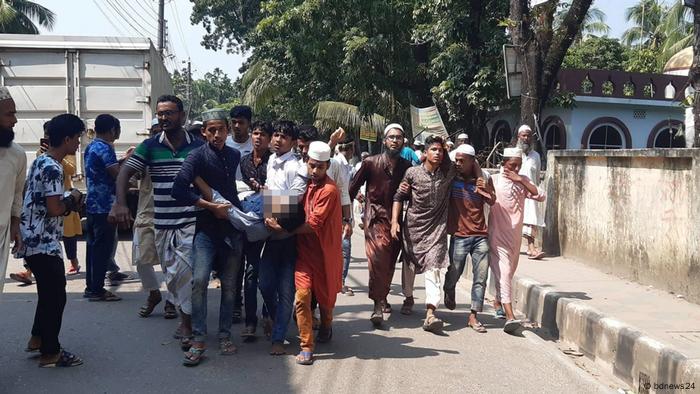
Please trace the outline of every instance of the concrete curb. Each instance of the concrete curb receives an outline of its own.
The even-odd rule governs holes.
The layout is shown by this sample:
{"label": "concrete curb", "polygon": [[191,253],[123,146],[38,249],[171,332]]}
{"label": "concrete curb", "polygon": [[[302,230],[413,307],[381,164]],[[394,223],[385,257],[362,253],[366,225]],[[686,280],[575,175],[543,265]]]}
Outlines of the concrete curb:
{"label": "concrete curb", "polygon": [[[640,393],[656,392],[660,393],[681,391],[670,389],[654,389],[654,384],[671,384],[694,383],[695,387],[683,392],[700,392],[700,363],[696,360],[690,359],[677,350],[659,342],[634,327],[608,316],[578,300],[583,294],[562,291],[528,278],[516,276],[514,280],[513,299],[515,308],[537,323],[555,338],[578,347],[580,351],[593,360],[605,370],[628,384]],[[643,383],[649,383],[651,387],[647,388]]]}

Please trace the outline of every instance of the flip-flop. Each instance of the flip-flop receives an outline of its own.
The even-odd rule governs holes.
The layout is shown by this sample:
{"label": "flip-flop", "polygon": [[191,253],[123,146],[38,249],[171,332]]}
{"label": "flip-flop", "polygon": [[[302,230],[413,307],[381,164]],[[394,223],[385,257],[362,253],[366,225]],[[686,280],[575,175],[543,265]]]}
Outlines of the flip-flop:
{"label": "flip-flop", "polygon": [[545,253],[541,251],[542,252],[536,253],[538,254],[530,255],[528,258],[528,259],[533,260],[539,260],[545,257]]}
{"label": "flip-flop", "polygon": [[76,275],[80,273],[81,266],[79,265],[76,267],[71,267],[66,274],[68,276],[72,276]]}
{"label": "flip-flop", "polygon": [[478,323],[473,325],[468,323],[468,327],[479,333],[486,333],[487,331],[485,327],[484,327],[482,323],[478,322]]}
{"label": "flip-flop", "polygon": [[79,366],[83,364],[83,360],[77,356],[73,354],[63,350],[61,350],[59,357],[56,361],[47,363],[40,363],[39,366],[41,368],[69,367]]}
{"label": "flip-flop", "polygon": [[167,300],[166,303],[164,307],[164,313],[163,317],[166,319],[175,319],[179,316],[178,315],[176,311],[175,305],[171,303]]}
{"label": "flip-flop", "polygon": [[584,355],[582,352],[577,351],[573,349],[565,349],[567,350],[563,350],[563,353],[567,355],[572,356],[580,357]]}
{"label": "flip-flop", "polygon": [[310,352],[301,351],[296,357],[296,363],[300,365],[312,365],[314,362],[313,354],[314,353]]}
{"label": "flip-flop", "polygon": [[512,320],[508,320],[504,326],[503,331],[504,329],[504,332],[509,334],[513,334],[519,329],[522,327],[521,322],[520,320],[514,319]]}
{"label": "flip-flop", "polygon": [[206,349],[202,348],[190,347],[188,351],[185,354],[183,361],[183,366],[195,366],[199,365],[204,358],[205,358],[204,353]]}
{"label": "flip-flop", "polygon": [[229,340],[231,339],[220,339],[219,342],[219,354],[225,356],[229,355],[233,355],[237,353],[237,349],[235,345]]}
{"label": "flip-flop", "polygon": [[280,343],[273,343],[269,354],[273,356],[279,356],[284,355],[286,354],[286,350],[284,349],[284,345]]}

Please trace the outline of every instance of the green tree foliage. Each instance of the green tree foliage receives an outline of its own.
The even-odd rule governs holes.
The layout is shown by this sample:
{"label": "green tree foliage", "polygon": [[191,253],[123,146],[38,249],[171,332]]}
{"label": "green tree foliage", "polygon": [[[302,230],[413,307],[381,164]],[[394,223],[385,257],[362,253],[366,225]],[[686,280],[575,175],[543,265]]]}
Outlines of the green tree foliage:
{"label": "green tree foliage", "polygon": [[50,10],[35,2],[24,0],[0,0],[0,33],[25,34],[39,34],[37,24],[50,30],[52,29],[55,21],[55,14]]}
{"label": "green tree foliage", "polygon": [[625,65],[628,59],[628,50],[616,39],[604,37],[593,37],[583,40],[573,45],[569,50],[562,64],[562,68],[567,69],[587,69],[610,70],[617,70],[621,71],[625,70]]}
{"label": "green tree foliage", "polygon": [[[355,0],[269,0],[264,2],[196,0],[192,22],[202,23],[209,32],[204,39],[205,45],[232,50],[250,49],[250,56],[240,81],[242,101],[253,106],[257,113],[272,117],[286,117],[307,123],[314,120],[314,109],[319,102],[338,102],[356,106],[363,116],[380,115],[391,121],[410,122],[409,107],[437,104],[450,129],[470,131],[477,142],[486,120],[485,112],[489,107],[503,103],[505,94],[502,75],[501,47],[506,41],[505,31],[497,23],[508,15],[507,3],[499,0],[393,0],[377,1]],[[260,9],[247,8],[257,2]],[[327,113],[343,113],[342,108]]]}
{"label": "green tree foliage", "polygon": [[660,73],[662,67],[660,51],[658,48],[644,47],[640,48],[632,48],[628,50],[627,59],[624,64],[624,71],[630,72],[653,73]]}
{"label": "green tree foliage", "polygon": [[192,80],[191,100],[189,99],[187,86],[188,82],[187,73],[187,68],[181,70],[174,70],[172,77],[172,81],[174,89],[174,93],[179,97],[183,99],[183,103],[190,119],[195,119],[199,118],[201,112],[213,108],[229,108],[238,103],[238,90],[232,80],[220,68],[215,68],[212,72],[208,72],[200,79]]}

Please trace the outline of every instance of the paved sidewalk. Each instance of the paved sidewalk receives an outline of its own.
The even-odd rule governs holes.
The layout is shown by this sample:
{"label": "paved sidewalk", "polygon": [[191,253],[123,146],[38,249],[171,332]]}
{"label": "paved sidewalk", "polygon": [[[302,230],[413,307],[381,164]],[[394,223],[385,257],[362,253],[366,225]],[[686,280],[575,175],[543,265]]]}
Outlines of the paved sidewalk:
{"label": "paved sidewalk", "polygon": [[693,304],[674,294],[613,276],[576,261],[559,257],[538,261],[528,260],[525,255],[521,255],[514,286],[516,308],[524,313],[529,318],[536,321],[554,337],[577,346],[584,353],[617,377],[634,387],[644,389],[643,384],[646,379],[652,383],[695,383],[695,389],[688,392],[700,391],[700,326],[700,305]]}

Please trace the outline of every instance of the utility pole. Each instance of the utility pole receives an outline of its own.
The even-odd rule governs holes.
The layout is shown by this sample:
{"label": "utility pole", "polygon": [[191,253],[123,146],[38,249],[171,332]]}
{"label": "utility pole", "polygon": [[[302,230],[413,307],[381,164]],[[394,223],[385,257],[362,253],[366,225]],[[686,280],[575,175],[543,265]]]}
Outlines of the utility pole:
{"label": "utility pole", "polygon": [[190,58],[188,58],[187,63],[187,85],[186,94],[188,105],[188,111],[186,115],[189,120],[189,115],[192,108],[192,76],[191,63]]}
{"label": "utility pole", "polygon": [[165,0],[159,0],[158,17],[158,51],[163,59],[165,44],[165,23],[164,14]]}

